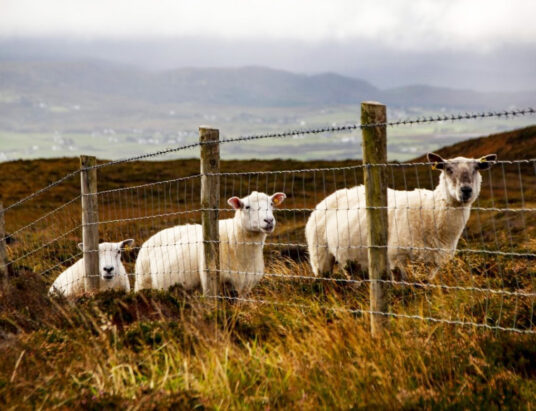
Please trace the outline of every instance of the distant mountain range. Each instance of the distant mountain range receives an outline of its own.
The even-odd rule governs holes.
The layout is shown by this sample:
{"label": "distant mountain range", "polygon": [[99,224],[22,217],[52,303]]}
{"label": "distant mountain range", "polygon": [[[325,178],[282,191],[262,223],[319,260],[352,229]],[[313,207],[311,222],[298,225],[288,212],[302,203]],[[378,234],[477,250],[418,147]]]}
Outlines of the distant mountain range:
{"label": "distant mountain range", "polygon": [[0,95],[22,98],[41,99],[48,101],[60,98],[77,105],[89,101],[96,102],[111,98],[157,104],[164,103],[181,103],[265,107],[325,106],[357,104],[364,100],[376,100],[395,107],[414,107],[470,109],[493,109],[532,105],[536,102],[536,90],[521,92],[482,92],[417,85],[381,90],[364,80],[329,73],[314,75],[306,75],[260,67],[226,68],[184,68],[167,71],[154,72],[98,61],[5,61],[0,61]]}

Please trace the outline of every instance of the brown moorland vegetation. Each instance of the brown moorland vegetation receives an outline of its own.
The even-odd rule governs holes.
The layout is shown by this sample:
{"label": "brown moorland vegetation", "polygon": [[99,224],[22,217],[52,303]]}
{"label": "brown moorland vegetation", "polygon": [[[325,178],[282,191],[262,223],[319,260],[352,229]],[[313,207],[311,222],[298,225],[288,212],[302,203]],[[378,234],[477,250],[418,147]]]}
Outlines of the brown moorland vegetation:
{"label": "brown moorland vegetation", "polygon": [[[304,248],[277,244],[302,244],[308,209],[336,189],[362,182],[359,161],[334,162],[264,161],[222,161],[222,171],[230,173],[252,171],[256,174],[222,176],[222,210],[227,197],[252,191],[285,191],[289,197],[277,214],[278,226],[266,249],[267,276],[248,298],[257,302],[218,300],[218,310],[198,293],[188,294],[177,288],[169,292],[105,293],[72,301],[46,296],[49,283],[70,263],[80,237],[79,179],[77,175],[47,192],[6,213],[6,225],[14,240],[8,247],[13,264],[9,284],[0,297],[0,403],[3,408],[205,408],[448,408],[532,408],[536,402],[536,336],[404,318],[388,318],[388,330],[380,339],[371,338],[367,322],[368,288],[362,274],[338,269],[334,277],[357,281],[349,283],[284,277],[280,276],[311,277]],[[198,221],[199,161],[193,160],[129,162],[99,169],[99,211],[101,240],[134,237],[140,245],[148,236],[166,226]],[[535,298],[492,294],[478,291],[392,285],[389,312],[533,330]],[[440,274],[437,284],[535,292],[533,259],[462,252]],[[535,212],[474,211],[458,248],[535,253]],[[533,163],[499,165],[484,175],[482,194],[475,208],[535,208],[536,175]],[[19,161],[0,164],[2,201],[8,205],[78,168],[78,159]],[[500,159],[535,158],[536,126],[502,135],[473,140],[438,151],[447,158],[458,155],[475,156],[496,152]],[[391,186],[398,189],[434,186],[438,176],[426,166],[391,166]],[[410,280],[427,285],[426,266],[412,268]],[[262,171],[310,169],[299,173],[258,174]],[[124,257],[131,272],[136,248]],[[336,171],[317,170],[338,167]],[[36,224],[24,227],[42,216]]]}

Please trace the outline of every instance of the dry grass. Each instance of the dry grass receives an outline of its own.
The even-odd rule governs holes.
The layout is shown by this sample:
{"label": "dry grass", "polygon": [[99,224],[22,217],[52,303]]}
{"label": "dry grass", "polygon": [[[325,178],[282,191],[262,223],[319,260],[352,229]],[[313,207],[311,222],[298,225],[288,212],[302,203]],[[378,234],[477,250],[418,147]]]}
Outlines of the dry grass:
{"label": "dry grass", "polygon": [[[329,408],[471,408],[532,407],[536,402],[536,340],[534,336],[500,333],[399,319],[388,321],[388,331],[380,338],[371,338],[366,317],[344,311],[331,311],[325,307],[358,307],[366,301],[360,287],[266,279],[251,298],[274,301],[276,305],[220,301],[216,316],[212,302],[197,295],[186,295],[178,288],[169,293],[147,292],[138,295],[107,293],[91,298],[84,297],[72,303],[62,300],[49,300],[44,294],[46,287],[43,281],[31,274],[14,278],[0,305],[2,337],[0,345],[0,402],[4,408],[75,407],[98,409],[110,407],[141,408],[294,408],[306,409]],[[463,296],[432,292],[427,295],[428,304],[452,314],[464,306]],[[399,297],[391,308],[395,310],[423,305],[423,299],[416,295]]]}
{"label": "dry grass", "polygon": [[[536,336],[396,318],[388,318],[388,331],[379,339],[370,338],[368,317],[348,310],[368,309],[368,282],[351,284],[267,276],[248,298],[266,303],[220,300],[216,311],[213,301],[175,289],[168,293],[148,292],[137,294],[106,293],[72,302],[46,297],[47,285],[70,262],[62,263],[76,252],[81,233],[76,231],[16,264],[7,290],[0,296],[0,407],[7,409],[44,408],[179,408],[258,409],[287,408],[299,409],[388,408],[533,408],[536,403]],[[427,288],[426,267],[414,266],[409,280],[422,281],[425,287],[390,287],[390,312],[524,328],[532,327],[534,299],[499,296],[472,291],[458,291]],[[441,274],[435,283],[534,292],[536,272],[531,260],[460,254]],[[333,174],[308,173],[291,177],[275,176],[268,179],[226,178],[222,180],[222,197],[258,188],[264,191],[281,190],[290,194],[285,206],[290,209],[313,207],[324,195],[361,179],[360,170]],[[197,179],[187,184],[169,184],[162,187],[103,195],[99,203],[101,221],[196,208]],[[536,251],[534,213],[518,214],[474,212],[461,248],[503,247],[520,251]],[[8,204],[78,166],[73,159],[0,164],[0,169],[6,177],[2,192],[4,202]],[[99,174],[99,190],[111,189],[197,174],[197,160],[182,161],[137,163],[114,167]],[[496,169],[485,178],[480,206],[512,207],[531,206],[536,179],[533,169],[522,169],[523,197],[517,168]],[[17,258],[79,224],[80,206],[76,203],[16,236],[16,242],[10,246],[10,258]],[[77,178],[5,216],[11,233],[78,194]],[[197,220],[197,213],[179,217],[139,219],[134,222],[101,226],[102,239],[135,237],[139,243],[162,227]],[[266,272],[289,276],[311,276],[306,257],[301,250],[281,250],[288,258],[269,248]],[[223,171],[295,169],[313,167],[347,166],[358,162],[224,162]],[[306,213],[280,212],[274,242],[302,242]],[[435,182],[428,169],[411,169],[393,175],[392,186],[397,188],[431,186]],[[335,277],[360,279],[360,273],[338,270]],[[126,255],[127,266],[131,268],[136,252]],[[61,263],[56,269],[41,276],[35,274]]]}

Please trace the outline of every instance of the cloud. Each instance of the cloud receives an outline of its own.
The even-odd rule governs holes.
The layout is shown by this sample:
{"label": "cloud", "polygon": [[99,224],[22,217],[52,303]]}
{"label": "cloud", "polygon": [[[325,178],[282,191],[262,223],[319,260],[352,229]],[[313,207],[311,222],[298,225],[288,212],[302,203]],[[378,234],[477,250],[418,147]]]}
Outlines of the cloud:
{"label": "cloud", "polygon": [[471,50],[485,53],[505,44],[516,43],[534,44],[536,40],[536,26],[532,23],[536,12],[536,2],[529,0],[406,0],[332,0],[328,1],[306,0],[204,0],[188,1],[166,0],[93,0],[89,1],[67,0],[3,0],[0,6],[0,36],[7,37],[58,36],[82,38],[113,38],[120,39],[182,37],[191,36],[232,40],[290,40],[311,43],[330,41],[366,41],[404,50],[420,50],[428,48]]}

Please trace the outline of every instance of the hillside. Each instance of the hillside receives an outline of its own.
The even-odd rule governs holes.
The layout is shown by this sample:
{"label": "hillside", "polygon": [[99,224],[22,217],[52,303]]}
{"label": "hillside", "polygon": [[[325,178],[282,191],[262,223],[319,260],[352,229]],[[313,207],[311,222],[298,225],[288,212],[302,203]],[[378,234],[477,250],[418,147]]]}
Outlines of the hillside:
{"label": "hillside", "polygon": [[[472,157],[477,158],[485,154],[496,153],[501,160],[531,159],[536,158],[536,126],[530,126],[525,128],[494,134],[488,136],[472,139],[448,146],[435,151],[438,154],[445,158],[450,158],[458,156]],[[411,162],[427,161],[425,156],[421,156],[411,161]]]}
{"label": "hillside", "polygon": [[354,103],[365,98],[378,97],[378,90],[365,81],[349,78],[334,74],[324,74],[311,76],[303,75],[260,67],[248,67],[233,69],[199,68],[187,68],[157,72],[150,72],[127,66],[121,66],[99,61],[52,62],[48,61],[20,62],[9,62],[0,62],[0,91],[18,94],[26,94],[48,100],[62,96],[69,101],[80,104],[88,100],[108,97],[134,99],[151,103],[192,103],[246,106],[252,105],[261,107],[336,104]]}
{"label": "hillside", "polygon": [[433,108],[442,107],[462,109],[479,108],[502,108],[514,105],[527,105],[535,100],[536,91],[512,93],[488,93],[418,85],[381,90],[364,80],[347,77],[332,73],[313,75],[298,74],[261,67],[225,68],[186,68],[156,72],[146,71],[132,67],[91,60],[91,61],[0,61],[0,94],[32,96],[46,101],[60,97],[75,104],[86,103],[95,99],[105,99],[109,97],[131,99],[148,103],[192,103],[262,107],[285,106],[308,106],[353,104],[365,100],[379,100],[388,105],[405,107],[412,106]]}

